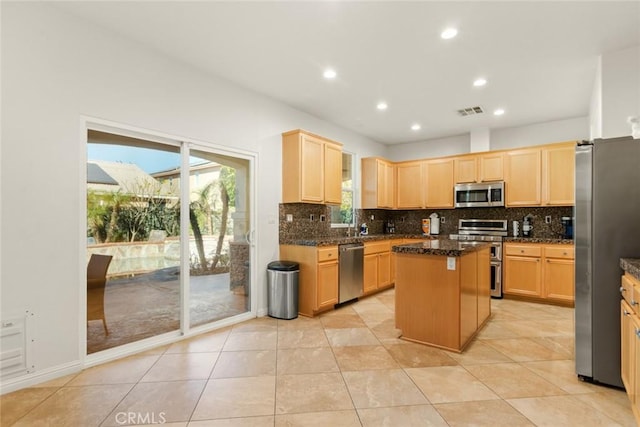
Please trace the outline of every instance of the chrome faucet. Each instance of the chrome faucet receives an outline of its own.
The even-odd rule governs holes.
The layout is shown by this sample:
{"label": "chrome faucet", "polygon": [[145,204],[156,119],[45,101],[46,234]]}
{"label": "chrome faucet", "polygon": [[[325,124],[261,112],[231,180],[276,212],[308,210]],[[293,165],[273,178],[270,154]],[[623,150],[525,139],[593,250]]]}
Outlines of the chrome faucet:
{"label": "chrome faucet", "polygon": [[354,209],[353,222],[354,228],[354,232],[353,237],[358,237],[360,228],[358,224],[357,218],[357,214],[355,210]]}

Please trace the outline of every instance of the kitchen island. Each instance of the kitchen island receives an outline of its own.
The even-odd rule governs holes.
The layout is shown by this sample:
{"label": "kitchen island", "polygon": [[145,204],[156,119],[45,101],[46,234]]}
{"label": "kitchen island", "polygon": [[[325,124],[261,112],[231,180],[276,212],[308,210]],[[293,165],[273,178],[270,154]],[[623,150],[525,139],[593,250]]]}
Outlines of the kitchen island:
{"label": "kitchen island", "polygon": [[487,321],[491,313],[490,286],[490,244],[482,242],[464,242],[445,239],[393,246],[396,257],[395,313],[396,327],[402,331],[401,339],[429,345],[460,353]]}

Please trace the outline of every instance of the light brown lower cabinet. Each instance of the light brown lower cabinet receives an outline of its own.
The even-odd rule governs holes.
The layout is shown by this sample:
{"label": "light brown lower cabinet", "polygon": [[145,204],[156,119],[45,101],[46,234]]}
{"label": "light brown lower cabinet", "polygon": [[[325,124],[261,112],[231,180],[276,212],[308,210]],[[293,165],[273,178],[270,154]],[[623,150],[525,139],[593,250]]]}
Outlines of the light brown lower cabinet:
{"label": "light brown lower cabinet", "polygon": [[574,246],[562,244],[512,243],[506,242],[504,246],[504,275],[503,290],[504,294],[571,305],[574,303]]}
{"label": "light brown lower cabinet", "polygon": [[640,426],[640,312],[638,306],[638,298],[640,298],[640,281],[626,272],[622,279],[621,293],[622,293],[620,321],[621,329],[621,371],[622,381],[628,396],[632,404],[632,408],[636,421]]}
{"label": "light brown lower cabinet", "polygon": [[403,239],[393,239],[395,240],[390,240],[390,271],[391,283],[395,285],[396,279],[396,255],[397,254],[392,251],[393,247],[399,245],[403,244]]}
{"label": "light brown lower cabinet", "polygon": [[392,285],[391,276],[391,266],[390,241],[386,240],[385,241],[367,242],[364,245],[363,284],[363,294],[369,294]]}
{"label": "light brown lower cabinet", "polygon": [[338,301],[339,268],[338,261],[338,246],[318,247],[314,246],[280,245],[280,259],[298,262],[300,266],[299,281],[299,314],[312,317],[316,314],[333,308]]}

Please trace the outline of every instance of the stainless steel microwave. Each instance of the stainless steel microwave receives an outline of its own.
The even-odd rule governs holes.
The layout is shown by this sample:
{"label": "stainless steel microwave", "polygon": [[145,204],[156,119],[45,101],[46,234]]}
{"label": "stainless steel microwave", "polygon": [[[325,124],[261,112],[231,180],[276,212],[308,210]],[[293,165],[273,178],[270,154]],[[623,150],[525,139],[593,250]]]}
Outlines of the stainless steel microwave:
{"label": "stainless steel microwave", "polygon": [[464,184],[456,184],[454,193],[455,197],[455,208],[478,207],[486,207],[505,206],[504,182],[500,181],[498,182],[472,183]]}

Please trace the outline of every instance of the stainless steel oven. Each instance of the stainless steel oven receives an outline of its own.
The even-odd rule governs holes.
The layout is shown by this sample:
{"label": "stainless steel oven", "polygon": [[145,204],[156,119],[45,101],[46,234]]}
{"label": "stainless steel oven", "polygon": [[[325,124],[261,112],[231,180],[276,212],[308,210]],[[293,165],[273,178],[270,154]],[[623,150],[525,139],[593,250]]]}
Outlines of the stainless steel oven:
{"label": "stainless steel oven", "polygon": [[491,261],[490,265],[491,271],[491,296],[495,298],[502,298],[502,249],[503,239],[507,234],[507,220],[463,219],[459,220],[458,234],[450,235],[450,239],[468,241],[484,241],[491,244]]}
{"label": "stainless steel oven", "polygon": [[502,261],[492,261],[490,265],[491,265],[491,296],[495,298],[502,298]]}

